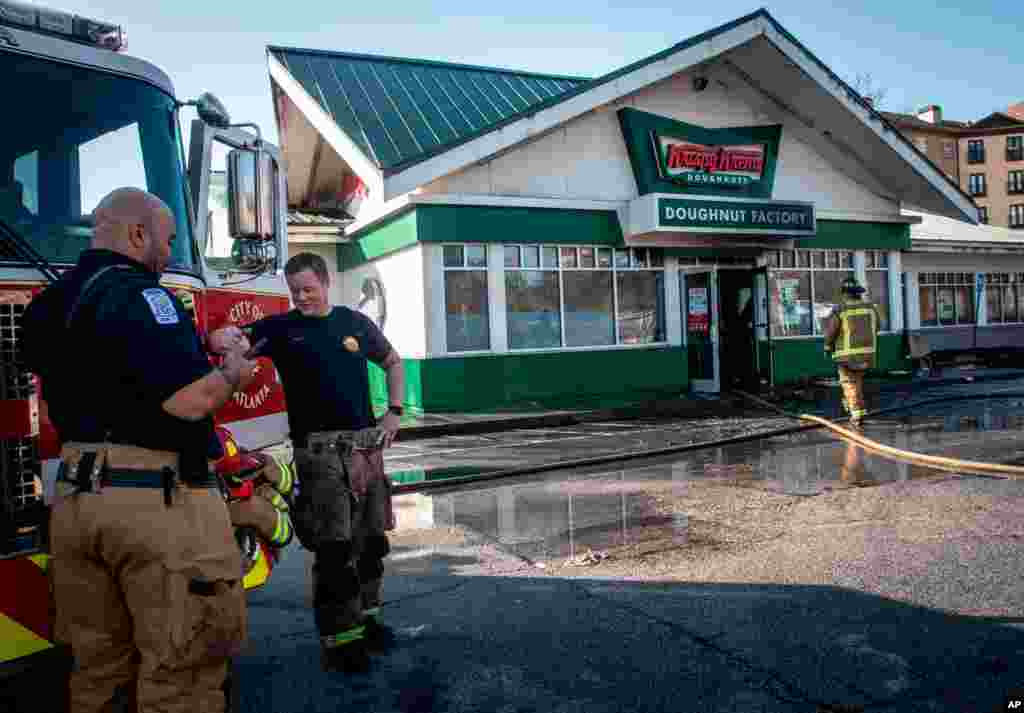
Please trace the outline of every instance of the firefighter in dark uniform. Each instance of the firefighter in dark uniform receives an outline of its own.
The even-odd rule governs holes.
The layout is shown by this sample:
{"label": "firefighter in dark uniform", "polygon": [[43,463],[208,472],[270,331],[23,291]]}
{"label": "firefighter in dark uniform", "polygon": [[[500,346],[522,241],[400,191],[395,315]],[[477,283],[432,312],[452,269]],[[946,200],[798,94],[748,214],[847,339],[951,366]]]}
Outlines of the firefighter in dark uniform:
{"label": "firefighter in dark uniform", "polygon": [[865,372],[874,366],[880,320],[876,307],[863,299],[864,289],[851,277],[847,277],[842,284],[842,301],[829,316],[825,333],[824,346],[826,353],[830,353],[837,365],[845,409],[850,413],[851,421],[855,426],[860,424],[866,412],[863,391]]}
{"label": "firefighter in dark uniform", "polygon": [[237,350],[227,352],[222,367],[214,368],[203,351],[191,319],[178,299],[158,283],[169,260],[176,226],[171,212],[157,196],[127,187],[110,193],[94,210],[95,238],[76,266],[34,300],[23,317],[22,359],[26,369],[40,376],[49,416],[63,445],[50,527],[57,639],[70,645],[76,663],[70,681],[71,713],[107,711],[113,699],[126,696],[137,711],[224,711],[223,685],[230,658],[239,651],[247,632],[240,552],[229,520],[228,508],[208,468],[214,436],[211,414],[251,380],[255,364]]}
{"label": "firefighter in dark uniform", "polygon": [[[212,349],[264,344],[259,353],[271,359],[281,376],[287,402],[290,431],[299,483],[291,518],[302,546],[314,553],[313,592],[316,623],[321,638],[323,668],[353,672],[368,670],[369,654],[382,652],[392,644],[395,636],[380,618],[383,559],[390,551],[386,531],[394,528],[390,483],[384,473],[382,449],[390,445],[399,428],[404,381],[401,359],[375,324],[367,316],[343,306],[332,307],[328,298],[329,278],[325,261],[313,253],[298,253],[287,262],[284,273],[296,309],[266,318],[244,328],[226,327],[209,335]],[[371,408],[367,365],[370,360],[386,371],[390,407],[377,424]]]}

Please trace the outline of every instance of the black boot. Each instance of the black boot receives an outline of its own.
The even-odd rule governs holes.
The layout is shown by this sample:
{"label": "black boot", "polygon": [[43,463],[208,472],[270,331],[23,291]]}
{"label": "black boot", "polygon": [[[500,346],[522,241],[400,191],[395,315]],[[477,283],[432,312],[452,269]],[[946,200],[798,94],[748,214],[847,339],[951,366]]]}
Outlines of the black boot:
{"label": "black boot", "polygon": [[348,631],[341,634],[321,637],[321,667],[324,672],[337,672],[353,674],[366,673],[370,670],[370,662],[367,643],[361,632],[357,637],[341,643],[337,639],[345,637]]}
{"label": "black boot", "polygon": [[370,654],[380,654],[387,653],[397,643],[397,637],[393,629],[381,623],[378,619],[376,610],[371,610],[366,613],[364,620],[366,648]]}

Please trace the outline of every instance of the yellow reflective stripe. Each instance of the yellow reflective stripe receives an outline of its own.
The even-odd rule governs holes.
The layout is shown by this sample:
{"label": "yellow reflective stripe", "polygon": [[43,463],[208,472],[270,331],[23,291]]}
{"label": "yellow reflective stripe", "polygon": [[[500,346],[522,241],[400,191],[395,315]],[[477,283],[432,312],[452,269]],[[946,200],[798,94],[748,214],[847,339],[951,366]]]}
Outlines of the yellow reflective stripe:
{"label": "yellow reflective stripe", "polygon": [[364,638],[365,632],[365,626],[359,626],[348,630],[331,635],[321,636],[321,642],[324,647],[328,648],[332,648],[347,644],[352,643]]}
{"label": "yellow reflective stripe", "polygon": [[253,566],[243,579],[243,584],[245,589],[249,589],[261,586],[269,579],[270,569],[266,553],[261,545],[256,561]]}
{"label": "yellow reflective stripe", "polygon": [[51,556],[47,554],[38,554],[27,557],[38,566],[45,572],[48,570],[49,563]]}
{"label": "yellow reflective stripe", "polygon": [[8,661],[26,656],[51,648],[53,644],[17,622],[6,615],[0,614],[0,662]]}
{"label": "yellow reflective stripe", "polygon": [[840,350],[835,353],[836,356],[851,356],[858,355],[873,354],[876,350],[872,347],[865,347],[861,348],[847,348]]}
{"label": "yellow reflective stripe", "polygon": [[291,525],[288,517],[279,511],[276,527],[271,539],[273,544],[282,546],[288,542],[291,536]]}

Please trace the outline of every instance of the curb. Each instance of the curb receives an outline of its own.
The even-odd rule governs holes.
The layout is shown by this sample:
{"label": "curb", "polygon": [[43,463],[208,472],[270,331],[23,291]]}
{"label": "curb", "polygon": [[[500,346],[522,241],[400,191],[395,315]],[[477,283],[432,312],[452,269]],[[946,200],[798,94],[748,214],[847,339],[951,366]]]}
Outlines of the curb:
{"label": "curb", "polygon": [[442,424],[402,427],[394,442],[411,441],[453,435],[475,435],[521,429],[533,429],[551,427],[560,427],[622,419],[627,420],[658,416],[676,416],[691,415],[696,418],[705,417],[723,407],[720,402],[685,399],[670,399],[648,402],[636,405],[580,411],[560,411],[536,415],[486,419]]}

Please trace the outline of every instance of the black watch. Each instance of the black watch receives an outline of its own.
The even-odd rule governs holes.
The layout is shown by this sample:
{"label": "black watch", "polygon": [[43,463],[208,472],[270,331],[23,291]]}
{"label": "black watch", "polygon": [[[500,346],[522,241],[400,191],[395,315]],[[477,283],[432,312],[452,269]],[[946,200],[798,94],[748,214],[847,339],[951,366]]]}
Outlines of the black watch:
{"label": "black watch", "polygon": [[400,417],[403,415],[404,410],[401,405],[389,405],[387,411],[387,412],[392,413]]}

